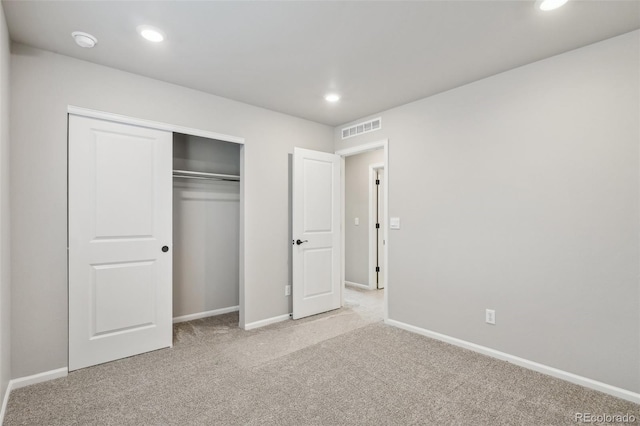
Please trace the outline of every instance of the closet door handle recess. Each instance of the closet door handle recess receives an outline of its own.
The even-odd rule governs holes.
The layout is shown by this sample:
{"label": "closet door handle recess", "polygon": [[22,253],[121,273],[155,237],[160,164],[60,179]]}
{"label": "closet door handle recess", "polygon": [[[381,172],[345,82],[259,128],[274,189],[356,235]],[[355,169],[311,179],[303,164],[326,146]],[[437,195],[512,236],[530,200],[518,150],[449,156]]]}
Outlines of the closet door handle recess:
{"label": "closet door handle recess", "polygon": [[165,245],[166,246],[163,246],[161,250],[163,251],[161,252],[165,252],[165,253],[169,251],[169,247]]}

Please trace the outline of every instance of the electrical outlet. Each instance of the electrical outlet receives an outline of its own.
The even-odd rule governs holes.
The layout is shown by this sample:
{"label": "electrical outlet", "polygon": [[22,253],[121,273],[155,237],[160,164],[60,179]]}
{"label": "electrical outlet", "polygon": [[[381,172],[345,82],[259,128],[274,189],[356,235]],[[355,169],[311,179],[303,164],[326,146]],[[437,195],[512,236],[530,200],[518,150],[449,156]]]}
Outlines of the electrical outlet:
{"label": "electrical outlet", "polygon": [[486,317],[485,319],[486,323],[495,325],[495,310],[490,309],[486,309]]}
{"label": "electrical outlet", "polygon": [[291,294],[291,285],[286,285],[285,288],[285,296],[290,296]]}

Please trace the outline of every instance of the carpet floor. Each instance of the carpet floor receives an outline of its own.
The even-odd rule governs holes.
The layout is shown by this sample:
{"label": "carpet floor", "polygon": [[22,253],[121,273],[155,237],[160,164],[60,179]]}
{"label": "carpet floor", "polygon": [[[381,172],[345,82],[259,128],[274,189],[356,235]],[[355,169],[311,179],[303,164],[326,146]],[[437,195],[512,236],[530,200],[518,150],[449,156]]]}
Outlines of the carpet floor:
{"label": "carpet floor", "polygon": [[356,302],[341,309],[298,321],[287,321],[252,331],[237,328],[237,313],[177,324],[174,328],[174,347],[72,372],[67,377],[14,390],[10,395],[4,425],[374,425],[574,425],[576,413],[633,415],[640,423],[640,406],[469,351],[385,325]]}

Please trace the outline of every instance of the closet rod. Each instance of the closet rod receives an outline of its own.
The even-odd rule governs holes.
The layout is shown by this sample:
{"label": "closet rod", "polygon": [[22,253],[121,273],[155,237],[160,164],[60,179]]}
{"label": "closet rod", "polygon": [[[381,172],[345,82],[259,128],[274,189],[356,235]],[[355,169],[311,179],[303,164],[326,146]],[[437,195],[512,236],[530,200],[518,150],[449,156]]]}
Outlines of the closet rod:
{"label": "closet rod", "polygon": [[173,170],[173,176],[180,178],[203,179],[212,179],[234,181],[239,181],[241,176],[237,175],[221,174],[213,173],[199,172],[183,170]]}

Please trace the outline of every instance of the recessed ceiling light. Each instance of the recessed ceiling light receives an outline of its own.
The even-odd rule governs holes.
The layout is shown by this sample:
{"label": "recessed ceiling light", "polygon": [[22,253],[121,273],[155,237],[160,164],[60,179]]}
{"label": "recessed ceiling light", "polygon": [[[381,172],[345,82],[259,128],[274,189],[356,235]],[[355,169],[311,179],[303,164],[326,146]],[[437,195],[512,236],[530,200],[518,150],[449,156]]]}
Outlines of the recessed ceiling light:
{"label": "recessed ceiling light", "polygon": [[340,100],[340,95],[333,93],[325,95],[325,100],[332,103],[336,102]]}
{"label": "recessed ceiling light", "polygon": [[153,42],[161,42],[164,40],[164,36],[162,32],[156,28],[146,25],[137,26],[137,30],[140,35],[147,40]]}
{"label": "recessed ceiling light", "polygon": [[87,48],[93,48],[97,43],[97,39],[93,35],[83,32],[76,31],[71,34],[75,41],[80,47]]}
{"label": "recessed ceiling light", "polygon": [[537,8],[538,8],[543,11],[548,11],[556,9],[564,5],[569,0],[536,0],[535,4]]}

